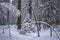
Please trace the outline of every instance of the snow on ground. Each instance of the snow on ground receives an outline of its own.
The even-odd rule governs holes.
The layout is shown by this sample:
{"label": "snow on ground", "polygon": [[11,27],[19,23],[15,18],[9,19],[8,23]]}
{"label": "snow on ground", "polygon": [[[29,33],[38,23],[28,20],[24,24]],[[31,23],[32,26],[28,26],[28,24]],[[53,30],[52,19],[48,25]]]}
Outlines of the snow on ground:
{"label": "snow on ground", "polygon": [[6,27],[5,32],[4,34],[3,34],[1,26],[0,27],[0,40],[59,40],[60,38],[58,39],[54,32],[53,31],[53,36],[51,38],[49,34],[50,30],[49,29],[45,30],[41,30],[40,33],[40,37],[37,37],[37,33],[29,33],[31,34],[27,33],[26,35],[19,34],[19,32],[16,28],[16,25],[12,25],[14,26],[11,26],[11,35],[13,36],[9,37],[9,31]]}

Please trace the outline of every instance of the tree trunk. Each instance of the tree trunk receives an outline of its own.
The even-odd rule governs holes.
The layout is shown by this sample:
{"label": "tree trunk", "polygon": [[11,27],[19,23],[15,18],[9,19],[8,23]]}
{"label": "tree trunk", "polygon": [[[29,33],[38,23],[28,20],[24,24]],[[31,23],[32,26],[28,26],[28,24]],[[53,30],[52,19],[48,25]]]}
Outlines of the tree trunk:
{"label": "tree trunk", "polygon": [[21,14],[19,18],[18,16],[17,25],[17,29],[21,29]]}
{"label": "tree trunk", "polygon": [[[17,29],[21,29],[21,13],[20,15],[17,20]],[[20,11],[21,12],[21,0],[18,0],[18,8]]]}
{"label": "tree trunk", "polygon": [[29,13],[31,17],[32,15],[32,10],[31,12],[32,6],[31,7],[32,3],[32,0],[30,0],[29,3]]}

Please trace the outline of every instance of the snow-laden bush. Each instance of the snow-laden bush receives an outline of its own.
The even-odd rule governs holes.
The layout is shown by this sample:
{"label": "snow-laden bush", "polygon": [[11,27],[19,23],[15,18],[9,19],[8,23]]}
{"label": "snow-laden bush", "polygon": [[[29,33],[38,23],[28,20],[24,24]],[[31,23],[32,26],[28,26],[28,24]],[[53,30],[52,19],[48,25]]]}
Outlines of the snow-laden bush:
{"label": "snow-laden bush", "polygon": [[[10,23],[16,23],[17,19],[17,17],[21,16],[20,15],[20,11],[14,6],[10,3],[0,3],[0,5],[6,7],[9,11],[9,19]],[[6,11],[5,9],[4,11]],[[3,9],[3,8],[2,7],[2,9]],[[7,14],[6,13],[6,15],[7,15]]]}
{"label": "snow-laden bush", "polygon": [[23,34],[24,32],[28,33],[35,32],[36,31],[35,27],[36,27],[29,15],[29,13],[25,18],[22,24],[22,28],[20,33],[21,33],[23,29]]}

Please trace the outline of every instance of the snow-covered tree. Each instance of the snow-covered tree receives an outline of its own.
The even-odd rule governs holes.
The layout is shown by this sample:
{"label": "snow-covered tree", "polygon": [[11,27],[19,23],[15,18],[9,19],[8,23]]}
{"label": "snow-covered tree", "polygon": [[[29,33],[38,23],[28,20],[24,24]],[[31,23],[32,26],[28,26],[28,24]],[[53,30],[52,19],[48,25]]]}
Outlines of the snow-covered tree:
{"label": "snow-covered tree", "polygon": [[[13,5],[9,3],[0,3],[0,5],[1,5],[7,8],[8,10],[9,8],[9,20],[11,24],[13,24],[17,22],[17,17],[21,16],[20,15],[20,11],[17,9],[18,8]],[[5,10],[4,9],[4,11],[5,11]],[[6,14],[7,16],[7,13]]]}
{"label": "snow-covered tree", "polygon": [[[55,24],[56,26],[57,22],[57,15],[58,11],[56,7],[56,3],[53,1],[48,1],[46,6],[44,10],[44,14],[43,15],[44,21],[51,25]],[[52,29],[50,32],[51,35],[49,36],[52,36]]]}
{"label": "snow-covered tree", "polygon": [[49,1],[47,4],[47,5],[44,10],[45,11],[43,15],[45,19],[43,20],[48,21],[48,24],[50,21],[52,26],[52,23],[56,23],[57,19],[57,14],[58,12],[56,7],[56,3],[54,2]]}

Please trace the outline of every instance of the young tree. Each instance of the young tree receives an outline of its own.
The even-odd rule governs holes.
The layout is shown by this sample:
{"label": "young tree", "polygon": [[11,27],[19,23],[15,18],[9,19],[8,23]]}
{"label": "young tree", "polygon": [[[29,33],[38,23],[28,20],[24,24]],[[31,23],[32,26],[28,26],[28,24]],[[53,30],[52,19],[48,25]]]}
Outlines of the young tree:
{"label": "young tree", "polygon": [[[35,9],[36,10],[32,9],[34,18],[35,23],[37,27],[36,26],[37,30],[38,35],[37,33],[38,37],[40,37],[39,32],[39,25],[38,27],[39,24],[37,22],[38,10],[38,0],[35,0],[35,4],[36,2],[35,7],[36,5]],[[32,6],[32,8],[33,8],[33,7]],[[37,14],[37,15],[36,16],[36,14]]]}

